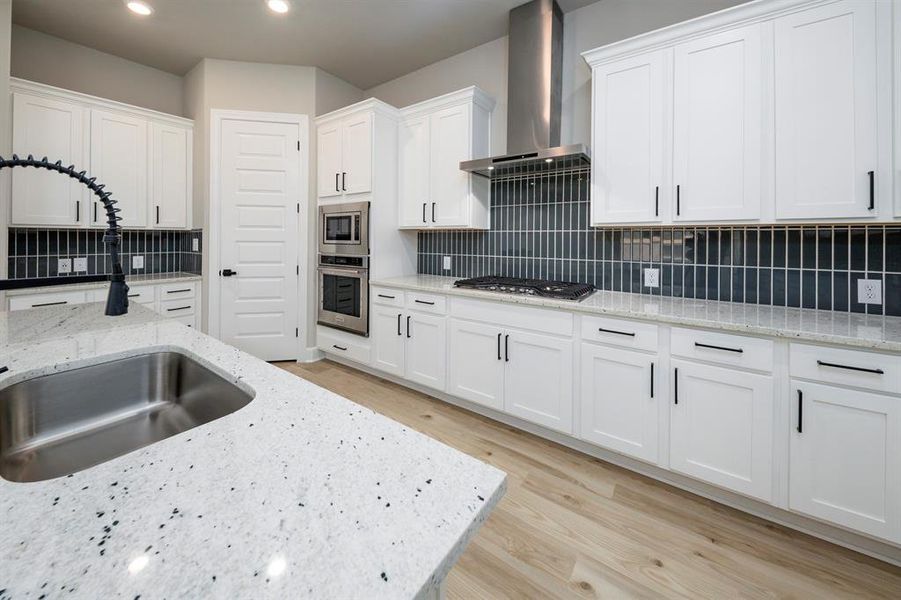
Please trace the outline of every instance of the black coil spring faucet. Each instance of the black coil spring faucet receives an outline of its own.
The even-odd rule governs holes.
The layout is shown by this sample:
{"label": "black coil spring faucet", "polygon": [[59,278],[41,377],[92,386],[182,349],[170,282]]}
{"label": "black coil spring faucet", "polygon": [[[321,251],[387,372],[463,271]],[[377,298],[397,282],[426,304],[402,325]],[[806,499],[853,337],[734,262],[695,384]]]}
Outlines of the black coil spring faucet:
{"label": "black coil spring faucet", "polygon": [[105,232],[103,239],[112,263],[113,272],[110,276],[111,283],[106,303],[105,316],[118,316],[128,313],[128,288],[122,268],[119,255],[119,247],[121,239],[120,229],[118,222],[122,219],[118,215],[120,209],[116,207],[117,201],[111,198],[111,192],[104,190],[105,185],[96,183],[96,178],[88,177],[85,171],[76,171],[74,165],[64,167],[61,161],[49,162],[47,156],[37,161],[31,154],[23,159],[14,154],[11,159],[0,158],[0,169],[16,167],[32,167],[45,169],[59,173],[75,179],[90,189],[103,203],[106,211],[108,228]]}

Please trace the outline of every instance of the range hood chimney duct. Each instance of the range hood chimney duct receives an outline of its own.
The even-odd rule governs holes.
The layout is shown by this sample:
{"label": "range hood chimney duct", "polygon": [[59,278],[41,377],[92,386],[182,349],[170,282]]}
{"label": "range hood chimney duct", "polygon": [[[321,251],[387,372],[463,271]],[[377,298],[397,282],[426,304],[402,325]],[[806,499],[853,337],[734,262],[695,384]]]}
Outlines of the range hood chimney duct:
{"label": "range hood chimney duct", "polygon": [[459,165],[462,170],[489,177],[583,167],[588,164],[588,151],[582,144],[560,147],[561,129],[563,51],[563,13],[555,0],[532,0],[511,10],[509,17],[508,52],[507,153],[502,156],[465,161]]}

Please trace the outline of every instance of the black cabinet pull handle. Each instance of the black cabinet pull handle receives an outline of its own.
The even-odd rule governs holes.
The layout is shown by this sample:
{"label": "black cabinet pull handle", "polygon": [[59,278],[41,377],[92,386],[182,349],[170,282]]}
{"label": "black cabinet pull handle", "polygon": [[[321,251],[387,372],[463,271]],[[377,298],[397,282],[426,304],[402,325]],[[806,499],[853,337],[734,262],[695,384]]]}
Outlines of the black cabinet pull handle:
{"label": "black cabinet pull handle", "polygon": [[679,401],[679,395],[678,382],[679,384],[678,375],[678,368],[674,368],[674,404],[678,405]]}
{"label": "black cabinet pull handle", "polygon": [[497,337],[497,360],[501,360],[502,359],[501,352],[501,338],[502,334],[498,332]]}
{"label": "black cabinet pull handle", "polygon": [[335,188],[336,192],[341,191],[339,185],[339,173],[335,173]]}
{"label": "black cabinet pull handle", "polygon": [[178,293],[189,292],[191,291],[190,287],[185,289],[169,290],[165,293],[169,294]]}
{"label": "black cabinet pull handle", "polygon": [[650,397],[653,399],[655,396],[654,383],[655,385],[655,363],[651,361],[650,368]]}
{"label": "black cabinet pull handle", "polygon": [[676,185],[676,193],[677,209],[676,213],[679,217],[681,210],[680,202],[681,203],[680,185]]}
{"label": "black cabinet pull handle", "polygon": [[341,177],[341,183],[342,191],[346,191],[346,172],[342,172]]}
{"label": "black cabinet pull handle", "polygon": [[434,201],[432,204],[431,214],[431,218],[433,223],[436,222],[435,213],[436,208],[436,204]]}
{"label": "black cabinet pull handle", "polygon": [[426,223],[426,203],[423,203],[422,208],[422,219],[423,223]]}
{"label": "black cabinet pull handle", "polygon": [[172,308],[167,309],[168,312],[179,311],[188,309],[193,308],[190,306],[184,306],[180,307]]}
{"label": "black cabinet pull handle", "polygon": [[797,429],[796,427],[798,433],[803,433],[803,392],[799,388],[797,397],[798,403],[798,418]]}
{"label": "black cabinet pull handle", "polygon": [[397,335],[401,337],[402,333],[401,322],[402,314],[399,313],[397,316]]}
{"label": "black cabinet pull handle", "polygon": [[637,335],[633,332],[627,332],[609,329],[602,328],[598,328],[598,332],[607,333],[625,336],[634,337]]}
{"label": "black cabinet pull handle", "polygon": [[382,298],[391,299],[395,299],[396,297],[394,296],[382,294],[378,294],[378,297]]}
{"label": "black cabinet pull handle", "polygon": [[346,351],[347,349],[346,347],[342,347],[337,345],[333,345],[333,348],[343,351]]}
{"label": "black cabinet pull handle", "polygon": [[409,338],[411,337],[410,328],[410,324],[411,316],[408,315],[406,319],[406,337]]}
{"label": "black cabinet pull handle", "polygon": [[707,344],[695,342],[695,347],[702,348],[711,349],[725,351],[735,353],[743,353],[743,348],[733,348]]}
{"label": "black cabinet pull handle", "polygon": [[76,222],[80,221],[80,201],[76,201]]}
{"label": "black cabinet pull handle", "polygon": [[135,294],[129,294],[126,296],[130,298],[134,297],[138,297],[142,294],[138,293],[133,293]]}
{"label": "black cabinet pull handle", "polygon": [[854,366],[844,365],[817,360],[817,366],[835,368],[881,375],[884,375],[884,370],[878,368],[874,369]]}
{"label": "black cabinet pull handle", "polygon": [[435,302],[429,301],[425,301],[417,299],[416,298],[415,303],[417,303],[432,306],[436,305],[435,304]]}
{"label": "black cabinet pull handle", "polygon": [[659,186],[655,186],[655,216],[659,216]]}
{"label": "black cabinet pull handle", "polygon": [[868,172],[869,182],[869,203],[868,210],[875,210],[875,184],[874,180],[875,172],[871,170]]}
{"label": "black cabinet pull handle", "polygon": [[[160,222],[160,208],[158,205],[155,207],[156,211],[156,224],[159,224]],[[96,202],[95,205],[96,207]]]}
{"label": "black cabinet pull handle", "polygon": [[32,308],[37,307],[42,307],[60,305],[64,305],[68,303],[68,301],[58,301],[56,302],[49,302],[45,303],[31,304]]}
{"label": "black cabinet pull handle", "polygon": [[[96,223],[98,220],[97,205],[97,201],[93,202],[93,221]],[[158,212],[157,214],[157,223],[158,221]]]}
{"label": "black cabinet pull handle", "polygon": [[509,362],[509,335],[505,335],[505,362]]}

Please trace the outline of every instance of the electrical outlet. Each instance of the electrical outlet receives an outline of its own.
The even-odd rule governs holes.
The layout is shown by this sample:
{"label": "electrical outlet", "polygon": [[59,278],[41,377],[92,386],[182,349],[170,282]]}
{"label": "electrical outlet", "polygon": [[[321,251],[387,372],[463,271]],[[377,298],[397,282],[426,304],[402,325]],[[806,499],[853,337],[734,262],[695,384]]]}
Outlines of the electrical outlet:
{"label": "electrical outlet", "polygon": [[882,305],[882,281],[874,279],[858,279],[858,302],[864,304]]}
{"label": "electrical outlet", "polygon": [[71,259],[65,258],[67,259],[58,259],[58,268],[57,270],[58,274],[66,274],[71,273],[72,269],[72,263]]}
{"label": "electrical outlet", "polygon": [[199,252],[199,244],[200,240],[196,238],[192,239],[192,251],[195,252]]}
{"label": "electrical outlet", "polygon": [[444,256],[443,259],[443,270],[447,271],[451,270],[451,257],[449,256]]}
{"label": "electrical outlet", "polygon": [[132,255],[132,269],[144,269],[144,255]]}
{"label": "electrical outlet", "polygon": [[644,268],[644,283],[645,287],[652,288],[658,288],[660,284],[659,281],[659,268]]}
{"label": "electrical outlet", "polygon": [[76,257],[73,262],[74,267],[73,268],[74,272],[87,272],[87,257]]}

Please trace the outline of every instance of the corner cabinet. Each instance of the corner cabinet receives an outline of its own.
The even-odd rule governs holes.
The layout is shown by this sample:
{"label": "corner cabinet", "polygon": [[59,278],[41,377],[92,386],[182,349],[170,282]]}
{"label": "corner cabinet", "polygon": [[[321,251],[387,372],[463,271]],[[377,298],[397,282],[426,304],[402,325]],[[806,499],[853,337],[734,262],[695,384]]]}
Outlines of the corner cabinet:
{"label": "corner cabinet", "polygon": [[[31,155],[72,165],[98,180],[120,205],[123,227],[137,229],[160,227],[178,229],[191,228],[193,123],[189,120],[24,80],[11,79],[13,114],[13,152],[21,156]],[[17,169],[12,172],[11,226],[106,227],[103,204],[81,185],[58,174],[30,169]]]}
{"label": "corner cabinet", "polygon": [[403,108],[399,137],[399,169],[400,195],[399,226],[403,228],[463,228],[484,229],[489,227],[490,187],[488,179],[461,171],[459,167],[460,162],[489,155],[491,114],[496,102],[475,86]]}
{"label": "corner cabinet", "polygon": [[895,3],[876,0],[760,0],[605,46],[582,54],[592,69],[592,224],[772,223],[838,220],[863,222],[896,219],[892,198],[892,19]]}

